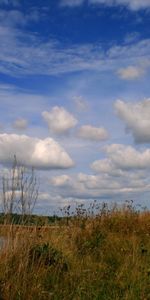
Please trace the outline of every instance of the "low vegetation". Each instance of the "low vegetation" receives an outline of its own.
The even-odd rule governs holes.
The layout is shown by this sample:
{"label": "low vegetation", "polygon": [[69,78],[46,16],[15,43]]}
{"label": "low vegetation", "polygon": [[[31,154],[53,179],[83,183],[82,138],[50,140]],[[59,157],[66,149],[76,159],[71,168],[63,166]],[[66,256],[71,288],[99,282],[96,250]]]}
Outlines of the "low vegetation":
{"label": "low vegetation", "polygon": [[70,216],[69,212],[70,206],[65,210],[66,214],[63,218],[60,218],[56,225],[50,226],[46,223],[46,226],[17,226],[13,224],[0,227],[0,235],[7,238],[0,252],[0,300],[27,300],[33,299],[76,300],[80,299],[111,300],[146,300],[150,299],[150,214],[148,211],[140,212],[135,211],[131,203],[126,204],[123,208],[114,207],[110,210],[105,203],[99,208],[96,203],[88,209],[85,209],[82,205],[76,209],[74,215]]}

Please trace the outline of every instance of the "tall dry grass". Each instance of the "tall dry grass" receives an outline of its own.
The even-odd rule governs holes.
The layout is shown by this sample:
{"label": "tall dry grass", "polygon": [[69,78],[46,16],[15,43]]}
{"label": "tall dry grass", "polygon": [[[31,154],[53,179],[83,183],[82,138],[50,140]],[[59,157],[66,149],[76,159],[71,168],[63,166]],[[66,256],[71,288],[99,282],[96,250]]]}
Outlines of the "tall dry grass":
{"label": "tall dry grass", "polygon": [[107,205],[97,209],[97,213],[93,213],[94,207],[90,211],[81,206],[76,210],[76,216],[70,218],[67,209],[67,218],[62,219],[59,225],[51,227],[24,227],[12,225],[0,228],[0,235],[7,237],[7,241],[0,253],[0,300],[58,299],[73,300],[83,299],[116,300],[146,300],[150,299],[150,212],[137,212],[130,206],[125,206],[121,209],[115,208],[109,210]]}

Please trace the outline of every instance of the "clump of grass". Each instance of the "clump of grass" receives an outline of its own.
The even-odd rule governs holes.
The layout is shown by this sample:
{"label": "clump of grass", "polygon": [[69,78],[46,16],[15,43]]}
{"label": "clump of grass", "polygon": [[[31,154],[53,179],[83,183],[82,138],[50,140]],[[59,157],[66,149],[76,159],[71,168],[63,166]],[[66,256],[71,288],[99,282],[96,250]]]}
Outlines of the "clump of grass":
{"label": "clump of grass", "polygon": [[29,266],[32,264],[36,264],[36,265],[40,263],[43,264],[48,267],[53,267],[57,268],[59,272],[62,271],[66,271],[68,270],[68,266],[67,262],[63,256],[62,252],[53,246],[48,243],[43,243],[41,244],[33,245],[29,251]]}
{"label": "clump of grass", "polygon": [[85,255],[91,253],[89,254],[94,255],[98,253],[101,249],[107,237],[107,235],[106,231],[102,229],[96,224],[96,226],[90,226],[90,229],[88,224],[87,222],[87,226],[84,228],[81,227],[78,231],[76,231],[74,239],[74,246],[77,251],[77,255]]}
{"label": "clump of grass", "polygon": [[52,227],[41,227],[39,231],[38,228],[7,226],[4,231],[1,227],[1,233],[8,239],[0,253],[0,300],[20,300],[41,299],[68,300],[77,299],[114,300],[118,299],[129,300],[145,300],[150,299],[150,213],[147,211],[141,212],[137,212],[130,203],[122,208],[114,207],[110,209],[107,205],[98,206],[96,202],[87,209],[82,206],[78,207],[74,215],[69,216],[69,209],[67,210],[67,218],[62,219],[60,226]]}

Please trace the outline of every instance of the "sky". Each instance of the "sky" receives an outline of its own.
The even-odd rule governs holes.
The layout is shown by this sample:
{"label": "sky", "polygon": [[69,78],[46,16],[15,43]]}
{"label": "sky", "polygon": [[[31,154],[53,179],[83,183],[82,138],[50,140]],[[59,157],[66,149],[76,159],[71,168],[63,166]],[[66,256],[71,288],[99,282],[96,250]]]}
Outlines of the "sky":
{"label": "sky", "polygon": [[135,205],[150,208],[150,87],[150,0],[29,0],[0,0],[0,159],[1,173],[12,165],[15,154],[19,163],[34,169],[40,181],[39,196],[35,209],[37,214],[49,214],[58,213],[61,208],[67,205],[89,204],[93,201],[123,204],[125,200],[134,200]]}

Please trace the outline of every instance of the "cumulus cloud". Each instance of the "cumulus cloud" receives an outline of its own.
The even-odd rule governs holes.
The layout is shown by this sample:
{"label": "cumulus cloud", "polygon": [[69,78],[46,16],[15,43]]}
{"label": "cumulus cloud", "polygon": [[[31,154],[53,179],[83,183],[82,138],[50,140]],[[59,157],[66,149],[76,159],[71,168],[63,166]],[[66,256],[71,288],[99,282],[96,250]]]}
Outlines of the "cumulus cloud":
{"label": "cumulus cloud", "polygon": [[62,147],[54,140],[51,138],[42,139],[34,138],[25,135],[7,134],[0,134],[0,162],[5,164],[8,163],[12,163],[15,154],[18,162],[21,163],[41,169],[46,169],[69,168],[73,166],[74,164],[72,160]]}
{"label": "cumulus cloud", "polygon": [[28,124],[27,120],[22,118],[19,118],[15,120],[13,124],[12,123],[13,128],[20,130],[22,130],[26,129]]}
{"label": "cumulus cloud", "polygon": [[92,169],[98,172],[109,173],[113,173],[114,170],[121,170],[125,171],[136,170],[141,170],[150,169],[150,149],[139,151],[132,147],[133,146],[128,146],[120,144],[111,144],[113,145],[106,146],[105,149],[108,158],[96,161],[91,165]]}
{"label": "cumulus cloud", "polygon": [[77,121],[74,116],[62,107],[60,107],[56,106],[52,108],[50,112],[46,111],[43,112],[42,115],[44,119],[47,123],[50,131],[57,134],[63,134],[67,132],[77,124]]}
{"label": "cumulus cloud", "polygon": [[78,131],[77,135],[81,138],[95,141],[103,141],[107,139],[108,139],[108,133],[106,129],[105,128],[90,126],[92,125],[83,125],[83,127],[82,125]]}
{"label": "cumulus cloud", "polygon": [[[142,195],[142,201],[145,193],[150,192],[150,177],[149,173],[150,169],[150,150],[148,149],[138,151],[134,148],[130,146],[119,144],[113,144],[105,147],[106,154],[106,158],[94,161],[91,165],[92,170],[96,172],[96,177],[100,180],[101,177],[108,185],[108,197],[109,195],[109,184],[115,188],[112,191],[112,199],[116,194],[116,196],[120,195],[120,200],[123,196],[127,199],[130,194],[130,197],[135,197],[135,199],[139,199],[140,195]],[[101,183],[99,183],[102,189]]]}
{"label": "cumulus cloud", "polygon": [[134,80],[139,78],[145,74],[145,72],[144,68],[140,67],[132,66],[127,66],[129,67],[119,69],[118,72],[117,72],[120,78],[126,80]]}
{"label": "cumulus cloud", "polygon": [[133,136],[136,143],[150,143],[150,99],[147,99],[140,102],[132,103],[127,103],[123,101],[119,100],[115,102],[115,108],[118,116],[125,122],[126,128],[129,132],[131,132]]}
{"label": "cumulus cloud", "polygon": [[119,144],[113,144],[111,145],[105,146],[104,150],[106,155],[106,158],[94,161],[91,166],[91,167],[95,174],[89,174],[81,173],[70,175],[65,175],[67,174],[52,177],[50,181],[50,189],[56,194],[66,199],[72,197],[76,202],[76,199],[82,199],[87,201],[95,199],[109,200],[110,199],[115,201],[120,200],[125,200],[129,198],[136,199],[142,196],[146,197],[146,193],[150,191],[150,177],[149,173],[150,167],[150,149],[138,150],[135,148],[130,146]]}

